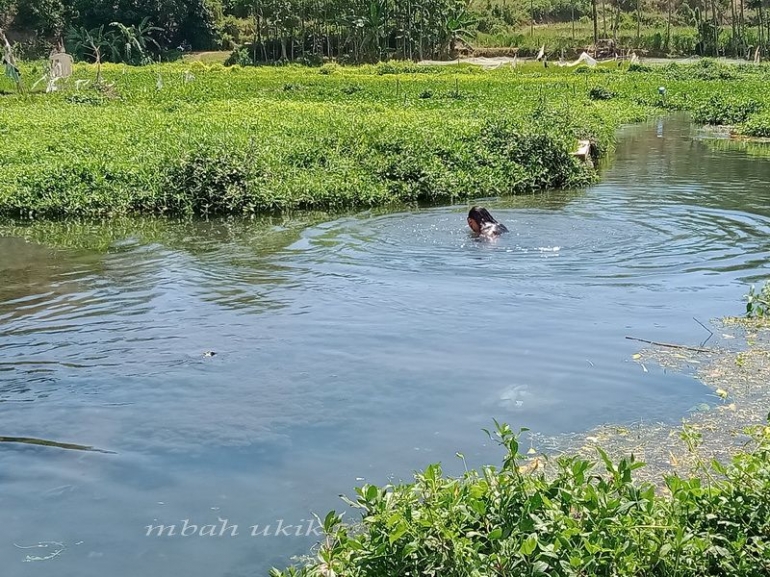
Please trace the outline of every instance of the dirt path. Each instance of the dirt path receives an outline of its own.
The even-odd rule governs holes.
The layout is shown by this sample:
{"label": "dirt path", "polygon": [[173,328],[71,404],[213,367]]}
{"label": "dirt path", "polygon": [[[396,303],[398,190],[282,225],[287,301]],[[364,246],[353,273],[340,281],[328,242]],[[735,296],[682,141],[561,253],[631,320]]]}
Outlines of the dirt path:
{"label": "dirt path", "polygon": [[[499,57],[470,57],[447,61],[426,60],[418,62],[421,65],[455,65],[459,63],[477,65],[488,69],[492,69],[510,65],[515,62],[522,63],[528,62],[531,63],[536,61],[532,57],[523,58],[504,56]],[[676,58],[652,58],[640,57],[640,63],[648,65],[663,65],[674,62],[680,64],[692,64],[697,62],[702,59],[698,57]],[[745,60],[728,58],[718,58],[713,60],[723,64],[750,64],[751,62]],[[615,62],[614,59],[599,60],[599,64],[611,62]],[[549,60],[550,65],[557,65],[553,60]]]}

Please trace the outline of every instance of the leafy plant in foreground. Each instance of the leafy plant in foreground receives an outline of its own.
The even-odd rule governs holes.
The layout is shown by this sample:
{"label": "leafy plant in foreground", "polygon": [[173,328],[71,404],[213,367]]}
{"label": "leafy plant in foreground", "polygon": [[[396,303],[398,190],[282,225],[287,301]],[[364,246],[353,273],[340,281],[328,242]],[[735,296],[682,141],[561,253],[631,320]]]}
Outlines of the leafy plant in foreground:
{"label": "leafy plant in foreground", "polygon": [[746,296],[746,316],[750,318],[761,318],[770,317],[770,281],[768,281],[757,291],[753,285],[750,287],[749,292]]}
{"label": "leafy plant in foreground", "polygon": [[439,575],[451,577],[493,575],[605,576],[609,577],[730,575],[749,576],[766,574],[768,566],[770,509],[770,426],[753,429],[754,449],[736,456],[730,464],[700,462],[701,477],[666,476],[667,495],[659,494],[653,484],[633,482],[634,471],[644,466],[631,455],[616,462],[599,449],[601,465],[575,457],[560,457],[549,475],[539,469],[539,460],[528,463],[520,453],[518,435],[506,424],[497,424],[491,435],[505,451],[502,468],[485,467],[479,472],[471,470],[458,478],[446,477],[437,463],[414,475],[414,482],[382,487],[367,485],[356,489],[356,498],[343,500],[361,513],[359,525],[345,524],[336,512],[329,513],[323,523],[327,535],[315,558],[285,571],[272,570],[273,577],[343,575],[350,577],[393,575]]}

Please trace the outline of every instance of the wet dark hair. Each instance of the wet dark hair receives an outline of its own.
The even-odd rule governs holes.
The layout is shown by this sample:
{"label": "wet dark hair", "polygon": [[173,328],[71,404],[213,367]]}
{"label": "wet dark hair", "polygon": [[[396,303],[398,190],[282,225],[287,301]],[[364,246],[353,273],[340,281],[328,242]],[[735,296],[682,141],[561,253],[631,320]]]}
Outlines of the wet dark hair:
{"label": "wet dark hair", "polygon": [[486,208],[474,206],[470,210],[468,214],[468,218],[474,220],[481,227],[486,224],[491,224],[496,226],[500,232],[507,232],[508,230],[505,226],[497,221],[489,212]]}

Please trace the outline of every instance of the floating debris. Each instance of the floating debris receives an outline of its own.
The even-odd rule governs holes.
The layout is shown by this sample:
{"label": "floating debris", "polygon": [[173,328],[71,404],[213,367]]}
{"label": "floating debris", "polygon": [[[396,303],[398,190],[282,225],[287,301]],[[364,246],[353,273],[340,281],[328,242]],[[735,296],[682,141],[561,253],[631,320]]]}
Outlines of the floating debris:
{"label": "floating debris", "polygon": [[51,541],[43,541],[34,545],[24,546],[14,543],[14,546],[19,549],[30,549],[41,548],[46,549],[52,546],[56,547],[52,552],[44,556],[26,555],[23,561],[29,563],[29,562],[48,561],[58,556],[64,551],[65,547],[62,543]]}
{"label": "floating debris", "polygon": [[[653,363],[666,370],[689,372],[695,369],[695,376],[722,401],[715,404],[701,403],[694,406],[681,425],[674,423],[637,423],[629,427],[606,425],[584,432],[553,436],[536,435],[538,445],[551,454],[569,453],[594,461],[598,459],[596,447],[600,447],[616,460],[631,454],[647,465],[635,472],[635,479],[652,483],[664,490],[664,476],[672,473],[699,475],[698,465],[713,460],[726,463],[737,451],[745,450],[751,439],[745,432],[748,428],[766,423],[770,394],[770,321],[741,319],[724,319],[719,327],[722,338],[731,340],[732,350],[721,348],[696,350],[652,346],[633,355],[633,360],[641,365]],[[688,447],[682,438],[689,430],[700,436],[696,447]]]}

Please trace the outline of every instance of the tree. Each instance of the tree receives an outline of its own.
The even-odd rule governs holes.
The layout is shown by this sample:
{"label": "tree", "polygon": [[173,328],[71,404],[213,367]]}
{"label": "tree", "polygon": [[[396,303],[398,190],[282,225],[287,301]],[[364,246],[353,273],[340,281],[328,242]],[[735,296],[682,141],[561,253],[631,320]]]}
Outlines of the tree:
{"label": "tree", "polygon": [[388,25],[387,0],[369,0],[367,8],[361,19],[363,37],[362,44],[362,52],[363,58],[373,61],[378,61],[383,59],[384,52],[383,45],[386,38]]}
{"label": "tree", "polygon": [[187,42],[197,49],[206,49],[210,47],[216,34],[216,21],[217,11],[221,11],[221,2],[212,0],[65,0],[69,5],[69,11],[73,15],[72,26],[85,28],[91,30],[111,22],[120,22],[127,26],[138,25],[146,18],[155,23],[162,23],[162,29],[155,38],[162,47],[174,47]]}
{"label": "tree", "polygon": [[[66,22],[66,8],[61,0],[16,0],[15,5],[15,15],[14,22],[16,26],[33,30],[38,34],[45,37],[59,36],[65,28]],[[2,3],[10,6],[10,2]]]}

